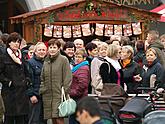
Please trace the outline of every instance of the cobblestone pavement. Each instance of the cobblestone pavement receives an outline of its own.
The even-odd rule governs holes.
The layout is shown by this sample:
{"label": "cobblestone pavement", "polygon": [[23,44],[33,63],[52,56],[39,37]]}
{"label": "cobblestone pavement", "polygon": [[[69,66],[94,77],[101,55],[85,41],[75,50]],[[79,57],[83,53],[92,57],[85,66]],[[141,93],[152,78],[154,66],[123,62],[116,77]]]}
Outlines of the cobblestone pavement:
{"label": "cobblestone pavement", "polygon": [[[68,119],[69,118],[65,118],[65,124],[69,124]],[[50,120],[49,119],[47,124],[52,124],[52,121]]]}

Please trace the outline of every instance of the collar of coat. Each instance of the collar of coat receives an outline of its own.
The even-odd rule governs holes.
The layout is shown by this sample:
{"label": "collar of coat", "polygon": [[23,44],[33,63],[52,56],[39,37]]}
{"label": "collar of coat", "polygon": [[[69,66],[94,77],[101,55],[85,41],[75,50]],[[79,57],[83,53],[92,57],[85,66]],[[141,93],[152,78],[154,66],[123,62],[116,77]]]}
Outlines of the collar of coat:
{"label": "collar of coat", "polygon": [[73,67],[72,72],[73,73],[79,69],[81,67],[85,65],[89,65],[89,62],[88,61],[84,61],[80,63]]}
{"label": "collar of coat", "polygon": [[20,50],[18,49],[16,53],[12,52],[14,51],[9,48],[7,48],[7,52],[11,58],[12,58],[14,62],[20,65],[22,64],[21,57],[22,59],[22,55]]}
{"label": "collar of coat", "polygon": [[59,51],[53,56],[48,55],[45,60],[49,62],[51,62],[55,61],[60,54],[60,51]]}

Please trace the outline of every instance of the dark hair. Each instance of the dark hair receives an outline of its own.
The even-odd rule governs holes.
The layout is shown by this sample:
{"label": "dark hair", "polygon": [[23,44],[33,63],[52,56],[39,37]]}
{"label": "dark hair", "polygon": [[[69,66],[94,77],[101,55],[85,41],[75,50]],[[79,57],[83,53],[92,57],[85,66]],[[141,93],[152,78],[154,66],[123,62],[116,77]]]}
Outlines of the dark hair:
{"label": "dark hair", "polygon": [[63,50],[66,50],[68,48],[74,48],[74,51],[76,51],[76,48],[74,43],[72,42],[66,42],[64,46],[63,45]]}
{"label": "dark hair", "polygon": [[1,35],[1,39],[5,45],[7,43],[9,36],[9,34],[7,33],[5,33]]}
{"label": "dark hair", "polygon": [[129,37],[127,36],[122,36],[121,39],[121,43],[123,46],[127,45],[131,45],[132,47],[132,43]]}
{"label": "dark hair", "polygon": [[9,47],[9,43],[13,41],[14,42],[16,42],[18,40],[20,44],[22,40],[22,39],[21,35],[19,33],[15,32],[11,33],[10,32],[7,42],[6,46],[7,44],[7,47]]}
{"label": "dark hair", "polygon": [[52,45],[57,45],[58,48],[62,47],[61,46],[60,40],[58,39],[50,39],[48,42],[48,47]]}
{"label": "dark hair", "polygon": [[142,51],[140,50],[144,51],[145,49],[144,41],[142,40],[137,40],[136,43],[136,47],[137,51]]}
{"label": "dark hair", "polygon": [[90,42],[86,44],[85,48],[88,54],[88,50],[91,51],[96,48],[97,48],[97,45],[91,42]]}
{"label": "dark hair", "polygon": [[87,110],[85,111],[89,112],[90,116],[94,117],[95,116],[101,116],[100,108],[100,104],[99,103],[95,98],[90,96],[85,96],[87,97],[84,97],[78,101],[76,109],[76,114],[78,112],[82,113],[83,110]]}

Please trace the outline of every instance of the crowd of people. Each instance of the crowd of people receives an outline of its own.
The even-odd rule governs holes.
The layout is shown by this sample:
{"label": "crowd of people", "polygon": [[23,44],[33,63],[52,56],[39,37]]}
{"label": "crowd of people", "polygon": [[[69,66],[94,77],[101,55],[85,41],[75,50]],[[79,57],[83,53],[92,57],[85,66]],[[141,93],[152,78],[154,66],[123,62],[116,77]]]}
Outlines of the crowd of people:
{"label": "crowd of people", "polygon": [[[98,104],[91,98],[87,98],[88,94],[105,95],[104,86],[107,84],[115,84],[123,88],[128,94],[140,92],[136,89],[140,86],[147,87],[156,87],[158,92],[163,92],[165,87],[165,35],[159,36],[158,32],[154,30],[148,32],[145,41],[141,40],[131,41],[129,37],[112,35],[109,40],[103,42],[98,39],[94,39],[90,42],[86,44],[82,39],[77,39],[72,42],[71,41],[65,42],[61,39],[50,39],[47,44],[43,42],[39,42],[35,44],[26,42],[19,33],[15,32],[8,34],[2,34],[0,38],[0,83],[2,84],[0,104],[0,115],[1,123],[8,124],[47,124],[47,119],[52,119],[52,124],[64,124],[64,117],[59,117],[58,110],[61,100],[61,87],[64,87],[65,92],[78,103],[77,108],[75,113],[69,117],[69,124],[78,124],[79,122],[82,124],[102,124],[98,111],[92,111],[91,108],[93,103]],[[89,120],[79,117],[82,113],[87,116]],[[89,109],[96,114],[91,116],[90,111],[86,111]],[[82,103],[83,99],[89,102]],[[108,90],[105,94],[109,94]],[[92,108],[96,107],[99,107],[97,105]],[[82,107],[88,107],[85,109]],[[3,115],[5,119],[2,119]]]}

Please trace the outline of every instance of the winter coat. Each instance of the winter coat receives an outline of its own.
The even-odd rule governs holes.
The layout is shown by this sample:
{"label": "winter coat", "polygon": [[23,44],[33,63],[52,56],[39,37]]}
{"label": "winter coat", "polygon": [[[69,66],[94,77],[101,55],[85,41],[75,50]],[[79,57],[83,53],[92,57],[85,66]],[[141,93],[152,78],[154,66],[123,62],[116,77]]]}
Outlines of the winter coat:
{"label": "winter coat", "polygon": [[62,56],[59,52],[52,58],[49,57],[51,56],[47,56],[44,62],[43,67],[41,74],[41,79],[40,92],[42,95],[43,100],[44,116],[45,119],[57,118],[59,117],[58,108],[59,104],[60,106],[61,98],[61,87],[64,86],[64,90],[65,90],[67,94],[69,91],[70,84],[72,80],[72,75],[68,59],[64,56]]}
{"label": "winter coat", "polygon": [[163,53],[164,48],[163,44],[158,40],[156,40],[156,41],[150,44],[148,48],[152,48],[156,51],[157,57],[160,62],[164,68],[165,70],[165,56],[164,51]]}
{"label": "winter coat", "polygon": [[153,65],[147,66],[149,65],[144,65],[143,67],[142,78],[143,78],[142,82],[142,86],[146,87],[150,87],[150,81],[151,75],[154,75],[152,74],[156,75],[156,82],[155,86],[158,85],[158,87],[163,87],[165,88],[163,85],[164,85],[164,72],[165,74],[164,69],[162,66],[159,62],[157,58],[152,64]]}
{"label": "winter coat", "polygon": [[[138,88],[141,84],[140,82],[136,82],[134,79],[134,76],[138,75],[139,73],[141,76],[142,70],[140,66],[141,65],[137,65],[139,64],[132,60],[131,61],[128,65],[127,64],[125,68],[122,68],[123,74],[123,80],[125,84],[126,82],[127,88],[127,93],[136,93],[137,91],[137,86]],[[120,61],[121,63],[123,62],[121,61]]]}
{"label": "winter coat", "polygon": [[[73,77],[70,89],[70,95],[73,99],[77,101],[85,96],[89,95],[88,94],[88,86],[90,79],[90,71],[88,62],[86,61],[83,62],[87,62],[87,64],[85,65],[83,65],[73,72],[72,73]],[[80,62],[79,66],[81,64]],[[74,69],[73,67],[72,71]]]}
{"label": "winter coat", "polygon": [[[106,83],[113,83],[117,84],[118,79],[118,75],[115,68],[113,67],[111,63],[107,62],[105,62],[101,64],[100,68],[100,72],[99,72],[101,76],[103,83],[103,84]],[[124,87],[123,78],[123,74],[122,69],[119,70],[120,74],[120,84],[123,88]]]}
{"label": "winter coat", "polygon": [[39,89],[41,81],[40,78],[42,68],[43,64],[43,59],[37,58],[38,57],[34,54],[32,58],[28,61],[28,70],[29,74],[28,75],[30,79],[31,84],[29,84],[29,88],[27,93],[29,97],[35,96],[39,97]]}
{"label": "winter coat", "polygon": [[[4,55],[1,59],[0,57],[0,81],[2,84],[3,85],[2,90],[2,97],[4,102],[5,110],[5,114],[9,116],[17,116],[24,115],[28,114],[28,106],[29,108],[28,101],[28,97],[26,94],[27,86],[27,82],[25,77],[24,66],[22,63],[21,65],[14,62],[12,58],[11,58],[7,52],[8,51],[5,51]],[[11,85],[9,87],[9,82],[12,81]]]}
{"label": "winter coat", "polygon": [[0,43],[0,54],[3,54],[4,53],[6,48],[4,44]]}
{"label": "winter coat", "polygon": [[96,57],[92,60],[91,65],[91,84],[93,89],[93,93],[100,94],[101,91],[103,87],[103,82],[101,77],[99,73],[100,71],[100,67],[103,62],[104,62],[104,58],[100,57]]}
{"label": "winter coat", "polygon": [[142,67],[144,63],[146,58],[145,57],[145,52],[141,50],[142,51],[138,51],[133,58],[133,60],[139,64],[141,68],[142,68]]}

